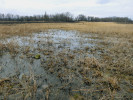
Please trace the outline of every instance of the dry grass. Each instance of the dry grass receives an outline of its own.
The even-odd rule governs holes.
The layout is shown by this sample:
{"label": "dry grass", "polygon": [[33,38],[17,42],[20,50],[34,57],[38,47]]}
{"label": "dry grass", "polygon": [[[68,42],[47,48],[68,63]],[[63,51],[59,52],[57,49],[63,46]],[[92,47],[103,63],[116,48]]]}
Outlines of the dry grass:
{"label": "dry grass", "polygon": [[[32,78],[28,76],[24,75],[23,74],[22,79],[18,79],[16,76],[9,78],[5,79],[1,79],[0,82],[0,95],[1,93],[0,98],[3,100],[11,99],[13,100],[15,96],[16,100],[19,99],[19,100],[21,99],[26,100],[30,98],[30,97],[33,98],[34,98],[34,97],[36,90],[36,81]],[[34,81],[34,82],[31,86],[31,82]]]}
{"label": "dry grass", "polygon": [[[1,24],[0,27],[0,38],[4,38],[9,37],[15,35],[29,35],[29,33],[44,31],[47,29],[60,29],[73,30],[77,30],[81,32],[94,33],[98,33],[107,34],[105,35],[109,34],[118,35],[118,34],[122,36],[126,37],[128,36],[129,38],[132,34],[133,36],[133,24],[123,24],[113,23],[97,22],[81,22],[79,23],[35,23],[19,24],[11,24],[9,25],[5,24]],[[130,41],[132,41],[131,39]]]}
{"label": "dry grass", "polygon": [[[54,51],[54,50],[50,51],[49,49],[43,50],[42,51],[45,56],[50,56],[43,62],[42,60],[42,63],[46,63],[42,66],[51,74],[53,74],[57,73],[57,77],[63,82],[68,81],[68,83],[71,82],[71,79],[67,79],[67,77],[74,78],[76,77],[77,73],[78,72],[82,78],[83,83],[89,86],[93,85],[92,84],[92,83],[96,83],[95,87],[90,87],[90,93],[92,93],[106,89],[105,90],[109,96],[108,98],[112,98],[112,100],[118,96],[116,95],[119,90],[121,91],[121,86],[120,88],[121,81],[119,80],[124,80],[128,81],[133,85],[132,71],[133,69],[133,62],[132,57],[133,47],[132,42],[133,44],[133,24],[127,24],[107,23],[101,22],[93,23],[85,22],[81,22],[79,23],[36,23],[24,24],[4,25],[0,25],[0,38],[5,38],[16,35],[30,35],[30,33],[36,32],[45,31],[48,29],[58,29],[73,30],[77,30],[83,33],[83,32],[88,33],[95,33],[100,34],[102,41],[103,42],[96,43],[101,47],[91,48],[85,47],[83,52],[83,50],[81,50],[68,52],[68,50],[67,49],[58,53],[57,56],[53,55]],[[85,54],[88,49],[90,49],[91,53],[95,54],[98,50],[101,54],[98,54],[101,56],[100,59],[85,57],[77,58],[76,55],[83,54]],[[6,45],[0,44],[0,50],[12,52],[17,53],[16,49],[13,48],[12,43]],[[77,95],[72,98],[72,100],[75,100],[82,99],[82,95]],[[24,54],[28,54],[29,50],[29,47],[25,47],[24,50]],[[50,45],[52,45],[51,41],[46,42]],[[79,87],[79,90],[82,91]],[[70,67],[68,66],[72,66],[72,68]],[[99,87],[101,88],[97,88],[97,86]],[[109,95],[109,91],[110,89],[110,93]],[[104,95],[103,98],[105,98]],[[107,73],[107,78],[106,76]]]}
{"label": "dry grass", "polygon": [[18,49],[19,47],[16,43],[12,42],[5,44],[0,43],[0,55],[2,55],[6,50],[6,52],[10,52],[10,54],[17,54],[18,53]]}

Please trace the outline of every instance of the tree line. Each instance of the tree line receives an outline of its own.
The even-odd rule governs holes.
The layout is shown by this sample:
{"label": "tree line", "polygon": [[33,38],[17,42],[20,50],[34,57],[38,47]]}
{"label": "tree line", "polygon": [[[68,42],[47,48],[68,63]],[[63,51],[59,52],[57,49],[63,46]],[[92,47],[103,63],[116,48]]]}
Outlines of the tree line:
{"label": "tree line", "polygon": [[108,17],[102,18],[91,16],[86,16],[82,14],[79,15],[75,17],[70,13],[69,12],[63,13],[59,13],[51,15],[52,14],[47,14],[46,11],[44,15],[40,15],[26,16],[22,16],[10,14],[1,14],[0,12],[0,21],[9,21],[24,22],[35,22],[33,21],[42,22],[76,22],[81,21],[96,22],[114,22],[129,23],[133,23],[133,20],[127,17]]}

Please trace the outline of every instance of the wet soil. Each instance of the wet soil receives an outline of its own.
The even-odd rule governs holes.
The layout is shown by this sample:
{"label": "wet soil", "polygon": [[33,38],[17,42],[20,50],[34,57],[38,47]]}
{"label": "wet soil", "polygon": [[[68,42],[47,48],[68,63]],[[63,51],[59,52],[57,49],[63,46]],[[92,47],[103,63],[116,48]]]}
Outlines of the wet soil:
{"label": "wet soil", "polygon": [[[133,92],[127,92],[133,88],[133,87],[129,82],[124,80],[119,83],[112,83],[105,77],[109,75],[105,70],[104,65],[100,64],[99,61],[103,52],[101,49],[103,45],[98,45],[104,41],[96,34],[88,34],[82,33],[82,34],[77,31],[53,30],[49,30],[45,32],[33,33],[33,35],[26,37],[21,37],[17,36],[2,40],[0,42],[4,44],[13,43],[18,46],[13,52],[9,51],[2,52],[2,55],[0,57],[0,79],[5,79],[15,77],[21,82],[24,78],[24,76],[28,76],[32,77],[27,79],[33,81],[33,77],[36,82],[36,89],[35,93],[34,98],[30,95],[29,96],[23,95],[21,99],[35,99],[39,100],[43,99],[50,100],[87,100],[91,99],[92,100],[106,99],[116,98],[114,99],[125,100],[125,99],[130,100],[133,96]],[[7,99],[16,98],[18,97],[10,95],[17,93],[16,92],[7,95]],[[0,98],[4,99],[4,95],[0,91]],[[26,84],[32,86],[31,84]]]}

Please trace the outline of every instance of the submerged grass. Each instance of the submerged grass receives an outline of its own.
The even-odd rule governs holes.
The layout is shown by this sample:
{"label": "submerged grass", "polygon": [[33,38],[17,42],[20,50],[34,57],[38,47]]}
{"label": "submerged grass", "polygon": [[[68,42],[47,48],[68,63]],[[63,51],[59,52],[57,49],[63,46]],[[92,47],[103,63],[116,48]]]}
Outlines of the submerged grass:
{"label": "submerged grass", "polygon": [[[110,100],[117,99],[125,99],[129,100],[132,99],[133,89],[132,90],[133,82],[133,54],[132,56],[133,50],[133,25],[131,24],[104,23],[103,22],[95,23],[83,22],[78,23],[46,23],[24,24],[4,25],[0,25],[0,34],[2,39],[5,38],[16,35],[29,35],[34,32],[46,31],[48,29],[59,29],[72,30],[76,30],[80,31],[82,37],[82,33],[96,33],[99,37],[94,37],[103,41],[95,42],[98,45],[94,48],[90,48],[86,46],[84,49],[80,50],[76,49],[76,50],[65,49],[62,47],[58,47],[64,49],[55,53],[55,49],[50,47],[54,45],[53,41],[49,41],[45,47],[46,48],[38,48],[35,50],[39,51],[39,59],[41,59],[41,66],[46,70],[48,74],[55,76],[60,80],[61,86],[58,88],[63,91],[70,92],[70,100],[93,99],[99,99],[103,100],[110,99]],[[5,52],[9,52],[13,54],[17,54],[19,46],[15,45],[15,43],[11,43],[7,44],[0,44],[0,56]],[[12,85],[12,78],[6,80],[0,80],[0,86],[3,88],[1,84],[5,83],[4,85],[10,90],[14,89]],[[31,52],[30,47],[26,46],[21,52],[25,55],[30,58],[30,54]],[[27,88],[23,87],[25,91],[21,91],[28,94],[23,96],[25,98],[31,96],[32,89]],[[50,90],[46,89],[45,93],[47,94],[46,98],[49,99]],[[89,50],[93,57],[85,57]],[[67,45],[70,41],[64,41]],[[26,87],[31,87],[28,83]],[[36,89],[36,82],[34,82],[35,87]],[[98,54],[98,58],[94,57]],[[10,81],[11,85],[7,85]],[[10,91],[6,91],[4,95],[7,93]],[[37,55],[33,54],[34,55],[33,59]],[[21,79],[17,84],[20,84]],[[78,80],[78,85],[75,80]],[[28,78],[28,82],[31,80]],[[55,88],[50,85],[50,87]],[[48,81],[48,79],[45,80]]]}
{"label": "submerged grass", "polygon": [[10,100],[16,98],[14,99],[19,99],[19,100],[21,99],[26,100],[30,98],[34,99],[37,87],[36,81],[35,81],[33,77],[25,75],[22,75],[21,79],[20,77],[19,79],[17,75],[14,76],[10,76],[9,78],[4,78],[0,79],[0,98],[1,100],[5,100],[10,99]]}

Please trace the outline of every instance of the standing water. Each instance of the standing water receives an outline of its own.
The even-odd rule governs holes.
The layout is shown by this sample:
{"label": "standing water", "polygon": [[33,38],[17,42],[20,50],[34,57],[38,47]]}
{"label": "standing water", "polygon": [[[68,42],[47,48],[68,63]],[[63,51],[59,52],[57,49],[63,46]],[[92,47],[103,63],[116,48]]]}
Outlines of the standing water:
{"label": "standing water", "polygon": [[[90,70],[89,65],[97,68],[98,66],[95,59],[93,59],[94,56],[97,57],[96,54],[92,54],[91,51],[92,48],[95,48],[97,42],[102,41],[97,38],[97,35],[93,34],[82,34],[76,31],[54,30],[49,30],[46,32],[34,33],[33,35],[25,37],[18,36],[9,38],[1,41],[0,42],[4,44],[12,43],[17,45],[16,52],[8,50],[3,53],[0,57],[0,78],[3,81],[0,81],[0,85],[2,85],[0,89],[4,89],[4,91],[0,91],[0,98],[4,99],[6,95],[8,99],[20,98],[31,99],[36,99],[41,100],[39,99],[54,100],[67,100],[72,99],[76,100],[76,98],[81,99],[92,97],[96,99],[100,98],[103,93],[106,95],[106,91],[101,92],[97,92],[97,95],[92,92],[89,94],[83,90],[90,89],[95,90],[96,86],[100,88],[96,82],[96,77],[92,76],[95,74],[95,70]],[[8,92],[6,88],[8,84]],[[17,83],[17,88],[16,86]]]}

